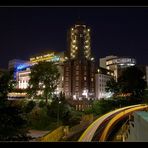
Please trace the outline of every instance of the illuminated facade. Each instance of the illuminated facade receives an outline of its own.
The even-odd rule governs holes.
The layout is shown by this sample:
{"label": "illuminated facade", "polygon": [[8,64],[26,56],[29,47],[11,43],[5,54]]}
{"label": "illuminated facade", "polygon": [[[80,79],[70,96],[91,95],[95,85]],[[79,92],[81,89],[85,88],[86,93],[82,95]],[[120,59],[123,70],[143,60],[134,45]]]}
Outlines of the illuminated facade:
{"label": "illuminated facade", "polygon": [[31,73],[30,68],[28,68],[22,71],[18,71],[17,74],[17,81],[18,83],[17,88],[21,89],[25,89],[29,86],[28,85],[30,77],[29,74]]}
{"label": "illuminated facade", "polygon": [[108,57],[102,58],[100,60],[100,67],[106,68],[106,69],[114,71],[114,73],[116,81],[117,81],[118,78],[121,74],[123,69],[131,66],[135,66],[136,62],[136,60],[134,58],[124,57],[110,56],[106,56]]}
{"label": "illuminated facade", "polygon": [[17,77],[17,81],[18,83],[17,88],[22,89],[26,89],[28,87],[28,83],[30,78],[29,74],[31,73],[30,67],[39,62],[44,61],[51,61],[55,62],[60,73],[59,84],[57,87],[56,93],[58,93],[62,91],[63,93],[63,85],[64,81],[63,74],[64,73],[63,68],[64,52],[56,52],[49,50],[51,51],[48,51],[44,53],[42,53],[38,55],[32,56],[28,62],[21,64],[16,67],[17,73],[16,72]]}
{"label": "illuminated facade", "polygon": [[79,22],[79,23],[70,28],[70,30],[68,32],[68,56],[70,59],[74,59],[80,57],[78,58],[82,58],[83,55],[87,60],[90,60],[92,58],[91,53],[91,41],[90,32],[90,28],[85,25],[84,24]]}
{"label": "illuminated facade", "polygon": [[61,64],[64,60],[64,52],[56,52],[52,50],[48,50],[50,51],[47,51],[43,53],[35,55],[30,58],[30,61],[33,65],[33,63],[37,63],[43,61],[52,61],[58,63],[60,62]]}
{"label": "illuminated facade", "polygon": [[28,61],[17,59],[12,59],[14,60],[10,60],[8,64],[8,68],[9,70],[13,70],[14,72],[14,78],[16,81],[16,74],[19,68],[18,69],[19,65],[26,65],[24,64]]}
{"label": "illuminated facade", "polygon": [[111,97],[112,93],[110,92],[106,92],[106,82],[110,80],[112,78],[114,78],[114,72],[110,70],[109,70],[99,67],[96,74],[95,75],[95,89],[96,99],[100,99],[99,100],[102,98],[105,98],[103,99]]}
{"label": "illuminated facade", "polygon": [[90,28],[85,25],[82,23],[77,23],[77,24],[70,28],[70,30],[68,32],[68,48],[65,59],[64,66],[64,92],[66,97],[75,100],[81,100],[85,98],[89,99],[93,99],[95,96],[95,87],[94,83],[95,73],[95,63],[91,53],[91,43],[90,32]]}

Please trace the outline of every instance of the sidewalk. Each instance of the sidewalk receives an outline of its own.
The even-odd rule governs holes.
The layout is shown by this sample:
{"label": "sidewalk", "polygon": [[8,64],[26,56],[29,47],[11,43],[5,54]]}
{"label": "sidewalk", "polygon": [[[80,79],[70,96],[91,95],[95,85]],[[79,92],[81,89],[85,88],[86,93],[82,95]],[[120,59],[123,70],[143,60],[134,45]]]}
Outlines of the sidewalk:
{"label": "sidewalk", "polygon": [[51,131],[47,131],[33,130],[29,130],[29,134],[27,134],[33,138],[38,138],[43,136],[50,132]]}

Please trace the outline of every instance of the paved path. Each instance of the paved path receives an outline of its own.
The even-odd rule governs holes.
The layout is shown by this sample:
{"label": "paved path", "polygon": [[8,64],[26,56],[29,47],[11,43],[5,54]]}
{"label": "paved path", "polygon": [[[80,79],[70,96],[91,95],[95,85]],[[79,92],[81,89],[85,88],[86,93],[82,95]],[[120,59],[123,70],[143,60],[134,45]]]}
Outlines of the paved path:
{"label": "paved path", "polygon": [[35,130],[29,130],[29,134],[27,134],[33,138],[37,138],[41,137],[45,135],[49,132],[51,131],[47,131]]}

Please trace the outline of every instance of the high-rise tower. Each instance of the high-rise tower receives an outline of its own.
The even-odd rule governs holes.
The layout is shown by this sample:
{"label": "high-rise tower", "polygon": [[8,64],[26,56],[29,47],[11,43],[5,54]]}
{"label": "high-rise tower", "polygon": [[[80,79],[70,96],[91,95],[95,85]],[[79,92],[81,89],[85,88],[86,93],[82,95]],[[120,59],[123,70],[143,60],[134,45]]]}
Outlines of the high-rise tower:
{"label": "high-rise tower", "polygon": [[84,23],[78,22],[77,24],[70,28],[70,30],[68,32],[68,51],[69,55],[67,56],[71,59],[85,58],[84,57],[88,60],[92,59],[91,58],[91,46],[90,42],[91,44],[90,32],[90,28],[83,24]]}
{"label": "high-rise tower", "polygon": [[91,50],[91,40],[90,33],[91,29],[81,22],[78,22],[68,30],[67,43],[68,41],[68,49],[66,53],[64,67],[64,91],[67,98],[72,98],[76,100],[81,100],[84,98],[85,98],[89,99],[94,97],[95,95],[95,87],[94,83],[95,67],[94,58],[92,57]]}

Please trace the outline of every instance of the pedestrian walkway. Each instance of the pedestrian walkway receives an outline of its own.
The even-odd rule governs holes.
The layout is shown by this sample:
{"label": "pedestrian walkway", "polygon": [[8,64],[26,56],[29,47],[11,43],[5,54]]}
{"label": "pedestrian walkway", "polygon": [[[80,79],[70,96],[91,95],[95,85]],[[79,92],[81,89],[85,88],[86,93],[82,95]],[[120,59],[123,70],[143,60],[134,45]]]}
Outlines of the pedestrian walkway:
{"label": "pedestrian walkway", "polygon": [[29,130],[29,134],[28,135],[32,137],[34,140],[34,138],[38,138],[43,136],[50,132],[51,131],[47,131],[35,130]]}

